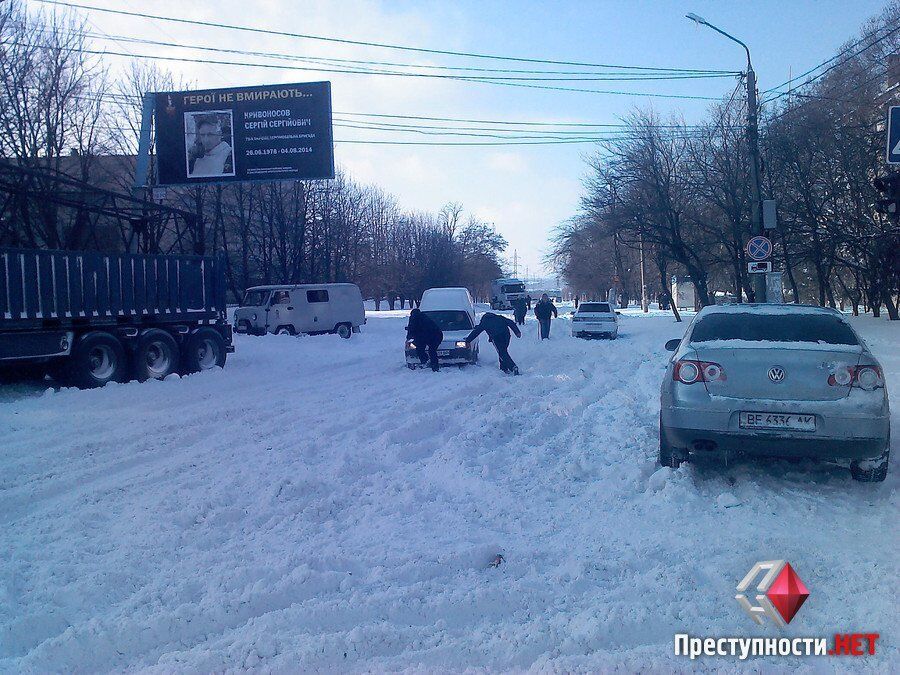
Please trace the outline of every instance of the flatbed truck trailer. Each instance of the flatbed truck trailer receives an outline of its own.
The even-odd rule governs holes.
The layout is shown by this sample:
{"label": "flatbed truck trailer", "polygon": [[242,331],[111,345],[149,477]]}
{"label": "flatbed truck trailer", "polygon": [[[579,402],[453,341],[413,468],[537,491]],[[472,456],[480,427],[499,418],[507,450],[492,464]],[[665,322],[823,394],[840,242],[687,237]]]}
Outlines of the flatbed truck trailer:
{"label": "flatbed truck trailer", "polygon": [[232,330],[227,321],[224,261],[221,257],[177,255],[153,255],[0,248],[0,369],[34,369],[46,373],[64,385],[91,388],[115,381],[162,379],[173,373],[185,374],[225,366],[227,354],[233,352]]}

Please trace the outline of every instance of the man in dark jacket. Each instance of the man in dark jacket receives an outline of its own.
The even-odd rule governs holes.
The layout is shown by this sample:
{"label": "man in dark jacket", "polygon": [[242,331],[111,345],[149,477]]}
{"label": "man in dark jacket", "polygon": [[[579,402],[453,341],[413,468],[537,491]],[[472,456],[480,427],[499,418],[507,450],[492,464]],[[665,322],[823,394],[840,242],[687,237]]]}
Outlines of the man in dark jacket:
{"label": "man in dark jacket", "polygon": [[534,312],[540,326],[540,333],[541,339],[549,339],[550,332],[551,314],[555,319],[558,315],[557,308],[550,300],[548,294],[544,293],[541,297],[541,300],[535,305]]}
{"label": "man in dark jacket", "polygon": [[472,330],[465,340],[468,346],[482,332],[487,333],[490,342],[492,342],[498,354],[500,367],[503,372],[518,375],[519,371],[515,363],[508,353],[508,347],[510,343],[510,330],[518,337],[521,337],[521,333],[516,323],[501,315],[488,312],[481,317],[478,325]]}
{"label": "man in dark jacket", "polygon": [[527,311],[527,304],[525,298],[519,298],[512,301],[515,321],[518,325],[524,325]]}
{"label": "man in dark jacket", "polygon": [[443,333],[436,323],[416,307],[410,312],[407,330],[407,340],[412,340],[418,357],[423,365],[429,362],[432,370],[437,372],[439,368],[438,356],[437,351],[443,339]]}

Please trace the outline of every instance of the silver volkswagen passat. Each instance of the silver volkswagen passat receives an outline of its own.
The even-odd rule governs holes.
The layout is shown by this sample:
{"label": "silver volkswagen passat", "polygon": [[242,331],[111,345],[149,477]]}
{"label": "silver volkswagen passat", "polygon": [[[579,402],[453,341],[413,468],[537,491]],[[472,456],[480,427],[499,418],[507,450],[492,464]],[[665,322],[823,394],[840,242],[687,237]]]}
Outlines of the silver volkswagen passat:
{"label": "silver volkswagen passat", "polygon": [[659,460],[662,465],[674,467],[696,455],[745,455],[818,458],[825,460],[849,460],[852,477],[864,481],[883,481],[887,474],[889,451],[889,401],[882,368],[856,332],[837,310],[795,305],[739,304],[704,307],[695,317],[681,340],[670,340],[665,347],[674,352],[661,387]]}

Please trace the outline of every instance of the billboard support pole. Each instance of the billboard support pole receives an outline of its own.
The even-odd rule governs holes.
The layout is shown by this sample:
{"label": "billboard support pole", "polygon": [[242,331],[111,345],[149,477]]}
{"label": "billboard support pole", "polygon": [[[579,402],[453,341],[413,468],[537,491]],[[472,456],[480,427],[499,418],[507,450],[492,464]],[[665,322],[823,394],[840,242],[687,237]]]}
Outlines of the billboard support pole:
{"label": "billboard support pole", "polygon": [[[138,150],[136,158],[135,177],[132,193],[133,198],[145,201],[149,172],[151,132],[154,98],[152,93],[144,93],[142,99],[142,114]],[[143,233],[143,217],[138,223],[137,228],[133,222],[129,245],[129,252],[137,253],[139,249],[140,238]]]}
{"label": "billboard support pole", "polygon": [[136,161],[135,180],[133,190],[135,198],[142,196],[140,191],[147,189],[150,159],[151,128],[154,104],[154,97],[152,93],[144,93],[142,99],[142,116],[138,150]]}

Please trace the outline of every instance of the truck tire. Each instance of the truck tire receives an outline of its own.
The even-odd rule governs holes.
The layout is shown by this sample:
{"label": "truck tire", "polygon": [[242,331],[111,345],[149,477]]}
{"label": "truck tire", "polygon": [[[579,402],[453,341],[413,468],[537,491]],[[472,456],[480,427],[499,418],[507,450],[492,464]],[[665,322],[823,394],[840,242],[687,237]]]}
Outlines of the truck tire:
{"label": "truck tire", "polygon": [[160,329],[150,329],[140,336],[137,348],[134,354],[134,376],[140,381],[151,379],[163,379],[178,370],[179,364],[179,350],[177,342],[168,332]]}
{"label": "truck tire", "polygon": [[112,381],[124,382],[127,372],[127,367],[125,351],[120,341],[110,333],[99,331],[93,331],[85,334],[78,338],[67,361],[57,372],[62,384],[73,385],[82,389],[100,387]]}
{"label": "truck tire", "polygon": [[183,350],[183,372],[188,373],[194,373],[218,367],[224,367],[227,355],[225,342],[219,332],[211,328],[201,328],[190,335]]}
{"label": "truck tire", "polygon": [[345,323],[341,323],[336,326],[335,331],[341,338],[345,339],[349,339],[352,335],[352,325]]}

